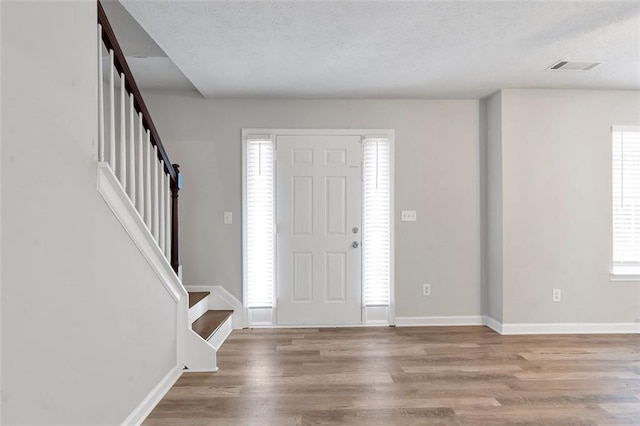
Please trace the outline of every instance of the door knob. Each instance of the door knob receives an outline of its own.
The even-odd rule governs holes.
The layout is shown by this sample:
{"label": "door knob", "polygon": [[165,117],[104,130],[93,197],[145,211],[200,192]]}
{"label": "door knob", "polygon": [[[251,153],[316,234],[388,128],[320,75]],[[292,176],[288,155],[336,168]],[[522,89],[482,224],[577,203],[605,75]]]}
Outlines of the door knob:
{"label": "door knob", "polygon": [[357,227],[353,227],[352,229],[352,233],[354,234],[358,233],[359,229]]}
{"label": "door knob", "polygon": [[359,243],[356,241],[355,240],[352,244],[353,249],[354,248],[358,248],[359,247]]}

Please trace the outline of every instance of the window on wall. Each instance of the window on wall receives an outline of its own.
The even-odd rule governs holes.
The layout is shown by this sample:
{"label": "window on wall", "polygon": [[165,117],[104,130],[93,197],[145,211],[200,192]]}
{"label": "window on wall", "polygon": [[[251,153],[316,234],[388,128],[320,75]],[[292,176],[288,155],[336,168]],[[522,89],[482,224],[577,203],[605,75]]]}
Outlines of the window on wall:
{"label": "window on wall", "polygon": [[275,258],[274,227],[274,145],[270,136],[249,135],[247,139],[246,174],[246,195],[247,199],[246,216],[246,258],[247,307],[252,308],[266,308],[273,307],[274,289],[274,262]]}
{"label": "window on wall", "polygon": [[365,306],[389,306],[390,300],[391,265],[391,240],[390,225],[391,212],[390,197],[391,169],[390,164],[391,156],[389,139],[382,137],[366,137],[363,142],[363,266],[363,278],[364,300]]}
{"label": "window on wall", "polygon": [[640,127],[614,127],[612,133],[612,185],[613,195],[612,199],[613,227],[613,261],[614,273],[629,274],[635,275],[640,274]]}

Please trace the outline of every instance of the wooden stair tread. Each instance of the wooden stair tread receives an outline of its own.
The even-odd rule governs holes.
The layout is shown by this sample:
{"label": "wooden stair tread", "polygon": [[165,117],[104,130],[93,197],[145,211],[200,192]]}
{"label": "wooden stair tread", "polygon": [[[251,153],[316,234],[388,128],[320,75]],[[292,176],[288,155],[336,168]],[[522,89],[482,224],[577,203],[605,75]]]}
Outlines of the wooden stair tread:
{"label": "wooden stair tread", "polygon": [[190,292],[188,293],[189,297],[189,308],[193,307],[195,305],[210,294],[210,292],[206,291],[204,292]]}
{"label": "wooden stair tread", "polygon": [[200,335],[203,339],[208,340],[227,319],[233,314],[233,310],[209,310],[192,324],[193,331]]}

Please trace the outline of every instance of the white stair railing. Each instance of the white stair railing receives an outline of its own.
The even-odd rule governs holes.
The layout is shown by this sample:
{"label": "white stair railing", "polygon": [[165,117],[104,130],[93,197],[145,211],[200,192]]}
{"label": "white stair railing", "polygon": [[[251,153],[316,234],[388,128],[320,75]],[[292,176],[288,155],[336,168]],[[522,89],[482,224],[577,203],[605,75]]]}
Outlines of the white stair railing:
{"label": "white stair railing", "polygon": [[[177,213],[177,197],[181,182],[178,166],[171,164],[153,123],[110,25],[100,4],[98,4],[98,22],[99,46],[98,69],[99,127],[98,160],[107,164],[120,183],[123,189],[162,253],[179,276]],[[119,108],[116,108],[116,101],[119,97]]]}

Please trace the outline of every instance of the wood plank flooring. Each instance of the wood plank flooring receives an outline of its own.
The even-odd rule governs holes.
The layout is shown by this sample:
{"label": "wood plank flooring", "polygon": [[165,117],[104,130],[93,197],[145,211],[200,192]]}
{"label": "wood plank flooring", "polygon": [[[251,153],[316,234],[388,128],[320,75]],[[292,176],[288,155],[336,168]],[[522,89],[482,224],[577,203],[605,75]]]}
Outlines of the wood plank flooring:
{"label": "wood plank flooring", "polygon": [[522,424],[533,425],[605,425],[640,424],[640,335],[590,335],[502,336],[485,327],[431,327],[419,328],[262,329],[234,331],[218,353],[219,373],[185,373],[146,420],[145,425],[425,425],[431,424],[482,425]]}

